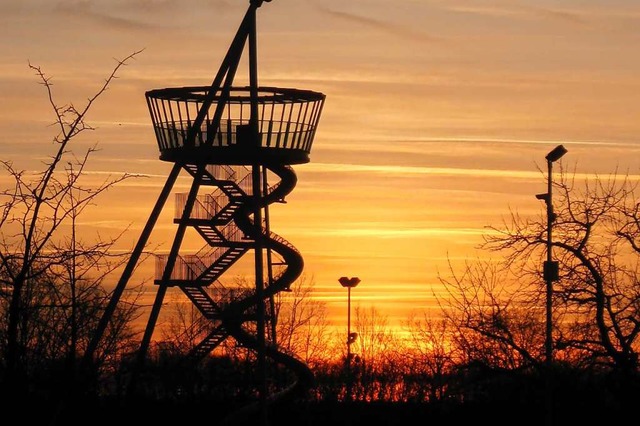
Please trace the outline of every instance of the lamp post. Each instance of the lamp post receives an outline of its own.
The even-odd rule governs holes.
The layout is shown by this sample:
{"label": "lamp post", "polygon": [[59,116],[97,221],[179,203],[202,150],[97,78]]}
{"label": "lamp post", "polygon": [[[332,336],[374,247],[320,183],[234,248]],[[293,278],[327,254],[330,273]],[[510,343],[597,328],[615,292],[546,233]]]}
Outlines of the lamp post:
{"label": "lamp post", "polygon": [[563,145],[559,145],[546,155],[548,173],[547,186],[547,193],[535,195],[537,198],[545,201],[547,214],[547,235],[546,252],[547,258],[543,266],[543,274],[546,284],[546,322],[545,345],[545,360],[548,366],[552,363],[553,356],[552,327],[552,302],[553,282],[558,280],[559,273],[558,262],[552,260],[552,227],[556,217],[553,211],[552,198],[552,174],[553,164],[568,152]]}
{"label": "lamp post", "polygon": [[351,365],[351,346],[355,341],[357,337],[357,333],[351,333],[351,289],[356,287],[360,283],[360,279],[357,277],[348,277],[344,276],[339,278],[339,282],[342,286],[347,288],[348,294],[347,299],[348,303],[347,314],[347,341],[346,339],[347,351],[346,364],[347,382],[346,397],[347,401],[351,401],[351,384],[352,386],[350,363]]}
{"label": "lamp post", "polygon": [[543,277],[546,283],[546,317],[545,340],[545,357],[547,384],[546,400],[547,406],[547,425],[553,425],[552,404],[553,398],[552,394],[551,369],[553,358],[552,313],[552,304],[553,282],[558,280],[559,276],[559,269],[558,262],[553,260],[552,255],[552,226],[556,218],[553,208],[552,199],[552,174],[553,164],[568,152],[563,145],[558,145],[546,155],[548,179],[547,180],[547,193],[537,194],[536,198],[546,202],[547,223],[546,260],[543,265]]}

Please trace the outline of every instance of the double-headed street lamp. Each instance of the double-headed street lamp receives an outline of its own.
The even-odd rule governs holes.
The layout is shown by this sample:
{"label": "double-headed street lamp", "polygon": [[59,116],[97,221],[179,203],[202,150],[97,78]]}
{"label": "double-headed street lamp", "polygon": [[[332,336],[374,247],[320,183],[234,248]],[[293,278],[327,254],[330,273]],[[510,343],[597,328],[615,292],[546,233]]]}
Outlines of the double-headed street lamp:
{"label": "double-headed street lamp", "polygon": [[347,348],[346,366],[347,380],[347,400],[351,401],[351,371],[350,367],[351,363],[351,346],[355,341],[357,337],[357,333],[351,333],[351,289],[356,287],[360,283],[360,279],[357,277],[348,277],[344,276],[339,278],[339,283],[348,290],[348,295],[347,299],[348,303],[347,314],[347,338],[346,342]]}

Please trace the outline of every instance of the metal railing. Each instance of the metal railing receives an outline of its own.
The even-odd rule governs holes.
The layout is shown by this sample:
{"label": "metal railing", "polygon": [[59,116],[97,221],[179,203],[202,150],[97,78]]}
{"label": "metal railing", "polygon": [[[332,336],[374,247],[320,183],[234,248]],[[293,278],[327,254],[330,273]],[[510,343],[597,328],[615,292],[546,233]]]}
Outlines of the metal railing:
{"label": "metal railing", "polygon": [[[215,147],[229,147],[247,143],[242,136],[243,126],[250,124],[250,114],[252,102],[257,102],[258,117],[253,117],[253,122],[256,126],[257,134],[252,142],[263,148],[301,150],[309,154],[326,95],[312,91],[288,88],[258,87],[258,97],[251,96],[249,87],[232,87],[228,97],[224,96],[219,88],[200,128],[196,129],[190,141],[189,132],[206,96],[212,88],[207,86],[201,87],[166,88],[147,91],[146,97],[160,151],[179,148],[208,146]],[[214,123],[214,114],[219,104],[225,104],[219,124]]]}

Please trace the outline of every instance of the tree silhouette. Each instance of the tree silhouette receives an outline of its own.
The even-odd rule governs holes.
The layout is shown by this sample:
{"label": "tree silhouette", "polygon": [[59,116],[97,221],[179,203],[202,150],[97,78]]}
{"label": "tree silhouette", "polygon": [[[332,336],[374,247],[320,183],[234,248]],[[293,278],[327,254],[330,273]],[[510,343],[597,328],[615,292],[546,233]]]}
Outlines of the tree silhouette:
{"label": "tree silhouette", "polygon": [[[553,288],[552,316],[554,405],[596,403],[602,411],[628,406],[638,394],[638,334],[640,323],[640,300],[639,271],[637,182],[626,175],[597,176],[577,182],[575,173],[570,177],[563,172],[560,179],[555,182],[553,254],[559,263],[560,275]],[[508,400],[519,394],[514,404],[542,398],[549,389],[542,380],[546,358],[545,343],[545,284],[542,265],[546,257],[547,215],[531,218],[512,212],[501,226],[492,226],[480,248],[503,257],[470,260],[463,269],[449,270],[449,276],[439,278],[447,291],[447,297],[439,297],[443,315],[453,331],[451,341],[458,354],[457,379],[466,400]]]}
{"label": "tree silhouette", "polygon": [[[19,386],[26,391],[29,383],[28,375],[34,359],[47,360],[65,358],[70,369],[74,372],[77,353],[86,342],[102,306],[106,302],[107,294],[103,285],[106,277],[126,260],[126,254],[115,255],[111,249],[122,234],[106,239],[98,235],[95,241],[87,242],[78,236],[77,218],[105,192],[119,183],[135,176],[130,174],[109,177],[95,187],[83,184],[90,157],[97,151],[95,144],[79,156],[73,149],[72,142],[85,132],[96,130],[85,121],[91,108],[116,77],[118,71],[141,52],[136,52],[119,61],[95,94],[88,99],[83,107],[77,108],[71,103],[60,106],[54,99],[52,80],[39,67],[29,64],[44,87],[54,116],[54,123],[57,133],[53,138],[55,149],[41,172],[31,174],[14,166],[11,161],[3,159],[0,163],[13,182],[13,186],[1,191],[2,209],[0,216],[0,277],[3,340],[2,355],[4,371],[2,377],[4,391],[10,394],[19,393]],[[113,355],[130,334],[126,327],[136,313],[135,303],[121,310],[111,326],[111,338],[103,344],[101,358],[105,361],[108,352]]]}
{"label": "tree silhouette", "polygon": [[[638,249],[638,223],[637,182],[616,172],[606,177],[597,176],[580,182],[563,172],[560,179],[555,183],[557,198],[554,208],[555,218],[553,226],[556,237],[552,244],[560,265],[560,280],[554,285],[553,300],[554,345],[559,357],[567,357],[592,366],[605,365],[620,371],[635,372],[638,366],[638,334],[640,330],[640,290],[639,281],[640,253]],[[542,218],[531,220],[514,216],[511,224],[504,229],[492,228],[498,233],[489,235],[484,248],[505,253],[507,265],[540,282],[542,249],[546,244],[546,222]]]}

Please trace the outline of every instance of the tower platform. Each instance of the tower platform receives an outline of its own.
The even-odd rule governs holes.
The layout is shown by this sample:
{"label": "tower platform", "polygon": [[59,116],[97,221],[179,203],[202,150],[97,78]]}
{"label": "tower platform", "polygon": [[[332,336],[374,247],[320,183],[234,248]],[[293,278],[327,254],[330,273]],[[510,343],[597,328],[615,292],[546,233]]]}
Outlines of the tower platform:
{"label": "tower platform", "polygon": [[[263,164],[299,164],[309,162],[309,155],[325,99],[325,94],[313,91],[289,88],[259,87],[253,94],[250,87],[232,87],[227,91],[220,89],[211,94],[212,86],[155,89],[145,92],[160,153],[160,160],[172,162],[238,165]],[[197,130],[192,124],[203,106],[209,103],[204,120]],[[252,120],[252,107],[258,109],[254,112]]]}

